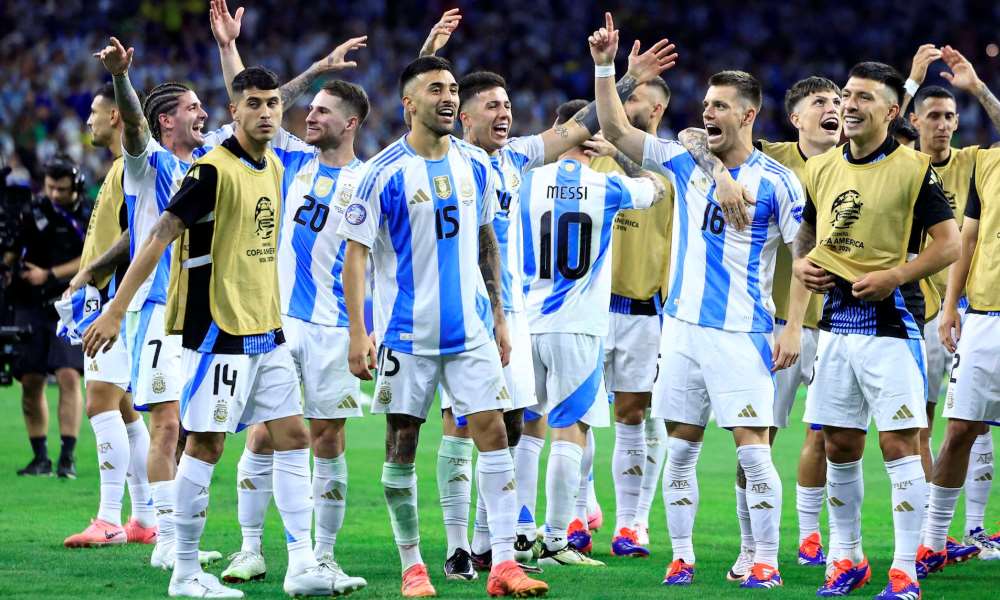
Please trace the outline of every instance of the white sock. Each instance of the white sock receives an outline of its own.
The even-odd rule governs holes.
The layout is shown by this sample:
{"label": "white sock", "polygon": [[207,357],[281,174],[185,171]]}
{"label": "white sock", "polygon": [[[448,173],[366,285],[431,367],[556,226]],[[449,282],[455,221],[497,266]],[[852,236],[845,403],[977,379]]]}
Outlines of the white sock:
{"label": "white sock", "polygon": [[[599,503],[596,494],[595,481],[593,469],[593,458],[596,451],[596,443],[592,427],[587,430],[587,448],[590,454],[589,462],[591,466],[589,468],[586,475],[587,487],[587,510],[585,516],[595,512],[599,509]],[[588,519],[584,519],[584,524],[587,524]],[[588,460],[585,455],[584,460]]]}
{"label": "white sock", "polygon": [[125,424],[130,452],[130,458],[126,480],[131,501],[132,517],[136,519],[142,527],[148,528],[156,525],[156,518],[147,471],[148,452],[150,443],[150,436],[144,421],[141,416],[135,421]]}
{"label": "white sock", "polygon": [[885,463],[892,487],[893,522],[895,543],[892,567],[907,573],[915,582],[917,578],[915,567],[915,561],[920,540],[924,517],[923,501],[926,496],[927,483],[920,456],[913,455]]}
{"label": "white sock", "polygon": [[417,481],[414,464],[400,464],[385,462],[383,467],[381,480],[390,517],[394,537],[400,557],[403,573],[413,565],[423,563],[419,548],[419,526],[417,496]]}
{"label": "white sock", "polygon": [[97,518],[121,527],[121,511],[126,475],[130,458],[127,431],[120,412],[116,410],[99,413],[89,419],[94,432],[99,466],[100,484],[100,502]]}
{"label": "white sock", "polygon": [[447,556],[450,557],[459,548],[470,551],[468,536],[468,522],[471,496],[473,441],[469,439],[450,436],[442,436],[437,457],[437,484],[447,540]]}
{"label": "white sock", "polygon": [[978,528],[983,528],[985,512],[992,484],[994,471],[993,460],[993,442],[992,433],[988,432],[977,437],[971,449],[967,474],[964,486],[965,492],[965,530],[966,534]]}
{"label": "white sock", "polygon": [[174,514],[176,497],[175,488],[175,481],[170,480],[150,483],[151,494],[156,514],[157,536],[157,544],[174,542],[175,536]]}
{"label": "white sock", "polygon": [[662,483],[663,498],[674,560],[682,559],[688,564],[694,564],[695,556],[692,540],[693,526],[699,503],[699,493],[696,466],[701,449],[702,443],[691,442],[670,436],[668,440],[668,455]]}
{"label": "white sock", "polygon": [[176,542],[175,549],[176,559],[173,577],[179,580],[201,571],[198,555],[199,542],[205,527],[209,497],[209,488],[215,465],[197,459],[187,454],[183,454],[178,467],[174,483],[175,499],[174,523],[176,531]]}
{"label": "white sock", "polygon": [[736,506],[736,511],[741,539],[741,547],[756,551],[756,542],[753,534],[749,508],[747,502],[746,490],[738,485],[735,486]]}
{"label": "white sock", "polygon": [[491,549],[491,538],[489,525],[487,508],[483,492],[480,470],[480,462],[477,461],[475,467],[476,488],[477,492],[476,513],[473,526],[473,535],[471,545],[471,550],[476,554],[484,554]]}
{"label": "white sock", "polygon": [[535,513],[537,496],[540,455],[544,445],[544,439],[539,438],[524,434],[515,449],[514,457],[515,461],[515,473],[517,481],[517,500],[519,507],[519,511],[516,530],[519,535],[527,535],[532,540],[536,530]]}
{"label": "white sock", "polygon": [[636,505],[635,523],[648,527],[649,514],[652,502],[658,488],[658,483],[665,459],[667,448],[667,435],[665,423],[662,419],[647,418],[644,425],[646,454],[643,477],[639,494]]}
{"label": "white sock", "polygon": [[801,545],[804,540],[811,535],[819,532],[819,516],[821,511],[825,491],[825,487],[806,487],[796,484],[796,506],[799,528],[799,544]]}
{"label": "white sock", "polygon": [[333,558],[337,535],[343,524],[346,507],[348,476],[345,454],[332,458],[314,457],[313,484],[313,492],[315,519],[315,532],[314,556],[318,559],[328,554]]}
{"label": "white sock", "polygon": [[273,480],[274,500],[282,519],[286,535],[286,545],[289,556],[287,573],[294,575],[318,564],[312,550],[311,530],[314,507],[310,474],[309,449],[298,449],[285,451],[275,451],[273,455]]}
{"label": "white sock", "polygon": [[480,452],[477,465],[478,469],[479,495],[485,500],[492,551],[492,560],[495,565],[514,559],[514,552],[516,509],[517,502],[513,460],[507,448],[493,451]]}
{"label": "white sock", "polygon": [[616,504],[616,521],[613,535],[617,535],[622,528],[632,528],[636,519],[636,508],[643,479],[645,466],[647,466],[645,440],[642,424],[632,425],[615,422],[615,443],[612,458],[612,470]]}
{"label": "white sock", "polygon": [[947,535],[954,515],[955,507],[962,490],[961,488],[951,488],[941,487],[932,483],[927,485],[930,489],[930,500],[924,527],[922,543],[936,552],[943,550],[946,546]]}
{"label": "white sock", "polygon": [[594,451],[593,438],[588,435],[588,444],[583,450],[583,455],[581,461],[580,484],[580,488],[577,493],[574,513],[576,519],[580,520],[585,530],[589,530],[589,521],[588,516],[590,511],[589,508],[597,503],[590,501],[590,496],[593,485],[593,471]]}
{"label": "white sock", "polygon": [[547,548],[551,551],[559,550],[566,545],[567,528],[573,517],[577,495],[580,489],[580,467],[585,449],[569,441],[555,441],[551,444],[546,476],[546,512],[544,540]]}
{"label": "white sock", "polygon": [[261,553],[261,540],[268,506],[271,500],[273,488],[273,454],[256,454],[245,447],[237,466],[237,505],[238,519],[242,532],[242,551],[257,553]]}
{"label": "white sock", "polygon": [[749,509],[753,535],[756,543],[755,554],[755,562],[766,564],[777,569],[782,501],[782,483],[773,463],[770,445],[765,444],[740,446],[737,450],[738,459],[743,469],[746,480],[746,498]]}
{"label": "white sock", "polygon": [[827,461],[827,492],[829,516],[831,522],[830,535],[830,561],[834,562],[846,558],[857,564],[862,558],[861,533],[861,507],[864,495],[864,488],[862,460],[840,464]]}

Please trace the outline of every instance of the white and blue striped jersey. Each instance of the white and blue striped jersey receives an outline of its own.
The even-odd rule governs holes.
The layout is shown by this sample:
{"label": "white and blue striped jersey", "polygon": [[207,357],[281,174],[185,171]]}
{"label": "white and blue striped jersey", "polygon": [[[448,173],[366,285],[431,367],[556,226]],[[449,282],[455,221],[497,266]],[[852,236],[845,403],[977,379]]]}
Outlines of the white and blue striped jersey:
{"label": "white and blue striped jersey", "polygon": [[321,325],[347,327],[348,320],[341,278],[346,241],[336,233],[356,187],[361,161],[356,159],[344,167],[331,167],[321,163],[319,150],[281,129],[271,146],[284,165],[282,216],[278,250],[278,271],[282,314]]}
{"label": "white and blue striped jersey", "polygon": [[[138,156],[132,156],[123,147],[124,169],[123,191],[127,212],[128,228],[130,236],[130,259],[134,259],[136,254],[149,236],[153,227],[179,187],[191,163],[183,161],[150,137],[144,150]],[[128,307],[129,311],[139,311],[147,300],[157,304],[166,304],[169,279],[172,248],[168,247],[154,271],[139,288]],[[199,158],[233,134],[232,125],[227,125],[204,136],[205,144],[193,152],[192,161]]]}
{"label": "white and blue striped jersey", "polygon": [[608,327],[611,290],[611,238],[615,216],[619,210],[648,208],[655,200],[655,185],[646,178],[632,179],[613,173],[600,173],[570,158],[529,171],[520,190],[520,206],[524,235],[524,286],[529,327],[532,334],[560,332],[606,336]]}
{"label": "white and blue striped jersey", "polygon": [[519,312],[524,310],[523,275],[523,242],[522,225],[518,205],[519,189],[527,171],[542,165],[544,161],[544,142],[539,134],[511,139],[495,154],[489,158],[497,173],[497,193],[498,205],[493,223],[499,246],[502,266],[502,301],[504,312]]}
{"label": "white and blue striped jersey", "polygon": [[715,183],[708,175],[697,167],[693,158],[679,143],[647,135],[644,147],[643,168],[660,173],[668,178],[676,190],[671,253],[671,284],[665,310],[672,317],[698,325],[739,332],[771,332],[774,326],[774,305],[771,295],[778,243],[792,243],[797,232],[804,207],[804,194],[800,183],[792,171],[755,149],[740,167],[729,170],[735,180],[747,188],[756,201],[751,226],[740,232],[725,225],[721,209],[714,198]]}
{"label": "white and blue striped jersey", "polygon": [[374,324],[377,339],[389,349],[416,355],[443,355],[471,350],[492,340],[492,308],[479,267],[479,227],[491,224],[496,209],[496,175],[486,152],[452,136],[447,154],[441,160],[428,160],[418,155],[402,137],[363,165],[358,188],[338,231],[342,236],[371,248],[374,267]]}

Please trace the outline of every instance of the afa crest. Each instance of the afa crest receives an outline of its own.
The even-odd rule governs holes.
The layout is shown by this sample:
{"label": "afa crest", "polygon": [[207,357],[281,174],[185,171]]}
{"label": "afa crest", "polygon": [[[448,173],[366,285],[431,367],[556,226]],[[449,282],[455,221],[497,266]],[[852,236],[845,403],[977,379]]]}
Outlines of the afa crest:
{"label": "afa crest", "polygon": [[330,193],[333,188],[334,182],[331,178],[325,176],[321,176],[316,179],[313,189],[314,194],[318,197],[325,197]]}
{"label": "afa crest", "polygon": [[166,390],[166,381],[165,377],[162,372],[156,371],[153,376],[151,384],[152,390],[155,394],[163,394]]}
{"label": "afa crest", "polygon": [[377,394],[377,400],[380,404],[385,405],[390,404],[392,399],[391,387],[387,384],[380,387]]}
{"label": "afa crest", "polygon": [[224,400],[219,400],[216,405],[213,412],[213,418],[216,423],[222,424],[227,422],[228,418],[228,406]]}
{"label": "afa crest", "polygon": [[471,205],[475,197],[475,188],[473,184],[469,179],[464,178],[459,181],[459,196],[463,204],[467,206]]}
{"label": "afa crest", "polygon": [[354,188],[353,184],[346,183],[342,185],[337,197],[337,203],[341,206],[347,206],[351,199],[353,194]]}
{"label": "afa crest", "polygon": [[435,176],[432,181],[435,193],[440,199],[447,199],[451,197],[452,193],[452,187],[450,178],[446,175]]}

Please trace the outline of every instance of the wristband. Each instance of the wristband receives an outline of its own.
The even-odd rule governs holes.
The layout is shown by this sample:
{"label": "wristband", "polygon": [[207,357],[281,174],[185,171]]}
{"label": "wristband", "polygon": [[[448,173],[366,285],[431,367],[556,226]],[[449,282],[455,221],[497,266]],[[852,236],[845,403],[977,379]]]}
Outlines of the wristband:
{"label": "wristband", "polygon": [[613,63],[609,65],[595,65],[595,78],[615,77],[615,67]]}
{"label": "wristband", "polygon": [[920,86],[916,81],[909,77],[905,82],[903,87],[906,93],[914,98]]}

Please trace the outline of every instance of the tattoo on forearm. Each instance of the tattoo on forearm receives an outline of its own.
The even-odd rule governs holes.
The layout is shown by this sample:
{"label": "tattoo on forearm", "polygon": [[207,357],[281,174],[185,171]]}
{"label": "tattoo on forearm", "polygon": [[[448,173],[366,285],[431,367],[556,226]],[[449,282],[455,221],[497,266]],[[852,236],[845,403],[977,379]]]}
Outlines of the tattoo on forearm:
{"label": "tattoo on forearm", "polygon": [[184,230],[185,226],[182,220],[171,212],[164,212],[154,225],[151,234],[162,242],[169,243],[173,242]]}
{"label": "tattoo on forearm", "polygon": [[283,105],[288,106],[298,100],[314,82],[317,76],[311,67],[282,86],[279,91]]}
{"label": "tattoo on forearm", "polygon": [[616,149],[613,159],[619,164],[627,176],[632,177],[638,177],[642,175],[643,171],[642,167],[619,150]]}
{"label": "tattoo on forearm", "polygon": [[150,134],[139,98],[126,73],[113,76],[113,85],[115,92],[115,100],[125,126],[124,136],[127,150],[133,151],[141,151],[141,147],[147,143]]}
{"label": "tattoo on forearm", "polygon": [[556,125],[553,129],[554,132],[562,138],[568,138],[569,134],[567,128],[563,125]]}
{"label": "tattoo on forearm", "polygon": [[625,74],[616,84],[616,89],[620,100],[624,103],[631,95],[638,86],[639,84],[638,80],[631,75]]}
{"label": "tattoo on forearm", "polygon": [[682,131],[678,136],[678,140],[692,156],[698,166],[706,173],[713,176],[726,168],[721,160],[709,150],[707,142],[707,134],[704,130],[695,128],[689,128]]}
{"label": "tattoo on forearm", "polygon": [[808,253],[816,247],[816,232],[815,225],[804,221],[800,225],[793,245],[794,257],[797,259],[805,257]]}
{"label": "tattoo on forearm", "polygon": [[101,276],[113,270],[120,265],[124,264],[128,261],[130,252],[130,235],[127,229],[110,248],[101,255],[95,259],[88,265],[83,266],[95,276]]}
{"label": "tattoo on forearm", "polygon": [[[588,131],[591,135],[595,134],[600,130],[600,126],[596,106],[596,102],[592,101],[574,115],[573,120]],[[616,90],[623,104],[628,99],[639,84],[638,80],[634,77],[626,74],[616,83]]]}
{"label": "tattoo on forearm", "polygon": [[495,315],[499,312],[501,315],[503,309],[501,300],[500,281],[501,268],[498,243],[491,225],[480,226],[479,239],[479,265]]}
{"label": "tattoo on forearm", "polygon": [[642,171],[642,175],[651,180],[653,183],[655,191],[655,197],[654,202],[659,202],[665,199],[667,192],[666,186],[664,184],[657,176],[647,171]]}
{"label": "tattoo on forearm", "polygon": [[998,131],[1000,131],[1000,100],[988,89],[984,89],[982,96],[980,97],[980,101],[987,113],[994,127]]}

